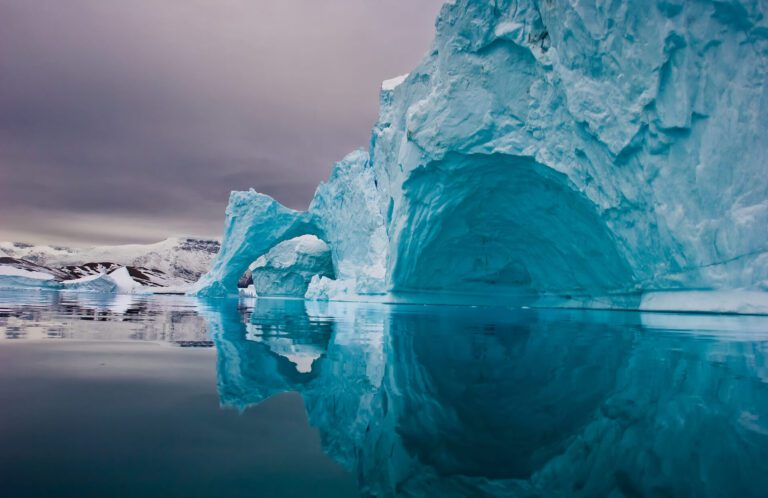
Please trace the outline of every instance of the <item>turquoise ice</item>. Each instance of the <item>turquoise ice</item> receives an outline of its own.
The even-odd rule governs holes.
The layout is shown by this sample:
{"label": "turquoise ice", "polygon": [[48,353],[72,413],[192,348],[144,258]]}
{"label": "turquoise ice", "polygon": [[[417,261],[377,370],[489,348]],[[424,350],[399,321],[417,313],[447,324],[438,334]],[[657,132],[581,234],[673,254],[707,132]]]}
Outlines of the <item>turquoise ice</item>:
{"label": "turquoise ice", "polygon": [[768,49],[767,4],[759,0],[695,1],[500,0],[495,2],[456,0],[442,7],[432,49],[411,73],[382,84],[380,116],[372,131],[370,153],[355,152],[337,165],[328,182],[320,186],[308,212],[295,212],[256,192],[232,193],[223,248],[211,272],[198,283],[198,295],[221,295],[234,292],[236,281],[251,262],[282,240],[304,234],[317,235],[331,247],[336,279],[315,278],[306,295],[315,299],[375,299],[396,301],[497,302],[522,305],[579,306],[753,312],[768,312]]}

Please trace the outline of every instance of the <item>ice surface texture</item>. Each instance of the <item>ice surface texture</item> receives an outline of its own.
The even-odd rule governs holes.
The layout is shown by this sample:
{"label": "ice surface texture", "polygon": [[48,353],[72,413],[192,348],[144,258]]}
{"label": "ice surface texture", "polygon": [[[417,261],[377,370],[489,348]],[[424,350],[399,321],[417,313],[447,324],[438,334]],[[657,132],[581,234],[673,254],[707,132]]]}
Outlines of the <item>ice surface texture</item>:
{"label": "ice surface texture", "polygon": [[257,193],[233,193],[223,248],[213,270],[198,284],[201,295],[234,292],[236,280],[251,261],[285,238],[307,233],[316,234],[331,246],[338,281],[316,278],[308,292],[309,297],[337,298],[386,293],[393,300],[496,300],[522,304],[640,307],[643,293],[656,292],[644,306],[674,307],[659,291],[741,291],[734,308],[768,312],[768,84],[768,4],[763,1],[639,1],[554,0],[484,1],[459,0],[445,4],[436,24],[437,34],[431,51],[407,77],[388,81],[382,88],[380,117],[372,132],[370,158],[358,151],[338,164],[327,184],[321,185],[308,212],[296,213]]}

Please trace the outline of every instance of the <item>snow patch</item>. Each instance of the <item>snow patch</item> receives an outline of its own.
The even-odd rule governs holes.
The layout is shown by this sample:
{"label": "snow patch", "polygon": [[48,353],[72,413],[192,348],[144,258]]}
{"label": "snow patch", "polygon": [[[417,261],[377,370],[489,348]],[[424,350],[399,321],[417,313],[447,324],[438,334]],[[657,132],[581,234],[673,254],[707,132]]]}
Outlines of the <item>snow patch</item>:
{"label": "snow patch", "polygon": [[407,73],[402,75],[383,81],[381,85],[381,91],[392,91],[399,86],[406,80],[410,73]]}
{"label": "snow patch", "polygon": [[31,271],[6,265],[0,265],[0,276],[21,277],[34,280],[41,280],[50,281],[54,280],[54,276],[50,274],[36,271]]}

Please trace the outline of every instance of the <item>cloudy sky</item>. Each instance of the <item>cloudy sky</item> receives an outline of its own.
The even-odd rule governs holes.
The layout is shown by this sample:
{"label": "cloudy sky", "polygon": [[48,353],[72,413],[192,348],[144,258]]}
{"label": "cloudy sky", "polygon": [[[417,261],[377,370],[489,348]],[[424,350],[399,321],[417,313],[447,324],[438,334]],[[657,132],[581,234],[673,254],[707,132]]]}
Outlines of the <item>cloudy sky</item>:
{"label": "cloudy sky", "polygon": [[0,0],[0,240],[75,244],[149,242],[171,235],[220,236],[228,192],[252,187],[273,196],[290,207],[305,209],[318,182],[326,178],[333,163],[355,148],[366,147],[377,112],[380,81],[409,71],[429,48],[440,0]]}

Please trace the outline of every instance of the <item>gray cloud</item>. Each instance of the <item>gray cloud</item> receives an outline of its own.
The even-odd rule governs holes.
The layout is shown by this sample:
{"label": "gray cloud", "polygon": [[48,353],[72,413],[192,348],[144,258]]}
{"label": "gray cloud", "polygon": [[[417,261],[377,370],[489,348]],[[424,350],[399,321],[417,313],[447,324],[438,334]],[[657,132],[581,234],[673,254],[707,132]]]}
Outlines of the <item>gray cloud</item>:
{"label": "gray cloud", "polygon": [[170,235],[220,236],[228,191],[254,187],[295,208],[305,208],[317,183],[326,177],[333,163],[355,148],[366,147],[377,112],[379,81],[409,71],[428,49],[441,0],[137,0],[0,0],[0,239],[20,239],[41,242],[75,241],[84,243],[148,241]]}

